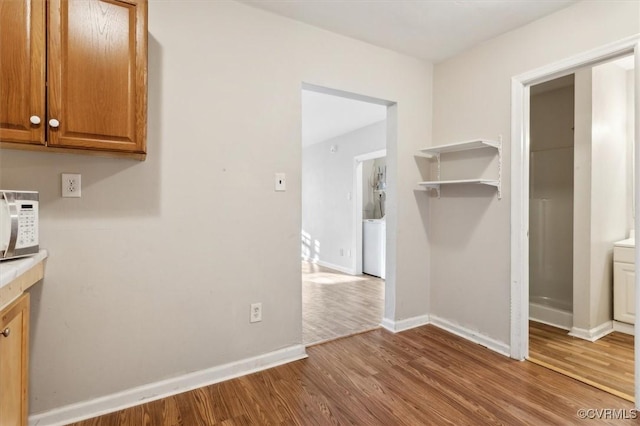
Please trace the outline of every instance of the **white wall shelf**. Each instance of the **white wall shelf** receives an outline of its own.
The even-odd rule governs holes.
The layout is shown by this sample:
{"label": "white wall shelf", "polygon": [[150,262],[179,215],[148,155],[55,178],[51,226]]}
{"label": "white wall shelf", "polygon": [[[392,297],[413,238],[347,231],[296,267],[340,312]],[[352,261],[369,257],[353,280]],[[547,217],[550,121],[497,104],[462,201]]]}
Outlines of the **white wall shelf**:
{"label": "white wall shelf", "polygon": [[[427,189],[433,189],[437,191],[438,198],[440,198],[440,189],[441,185],[474,184],[478,184],[492,186],[497,188],[498,195],[498,199],[501,199],[502,152],[502,137],[500,136],[499,141],[495,141],[483,139],[479,139],[449,144],[430,147],[421,149],[417,155],[418,156],[437,159],[437,180],[420,182],[417,184]],[[486,179],[482,178],[450,180],[441,180],[441,167],[440,158],[441,154],[455,152],[479,149],[483,148],[496,148],[498,156],[498,179]]]}
{"label": "white wall shelf", "polygon": [[499,180],[483,179],[463,179],[459,180],[449,180],[429,181],[419,182],[418,185],[423,186],[427,188],[436,188],[441,185],[460,184],[481,184],[491,186],[498,187],[499,183]]}
{"label": "white wall shelf", "polygon": [[478,139],[455,143],[424,148],[420,150],[420,154],[428,158],[432,158],[437,157],[438,154],[445,153],[463,151],[483,148],[492,147],[497,149],[501,149],[501,142],[491,141],[493,140]]}

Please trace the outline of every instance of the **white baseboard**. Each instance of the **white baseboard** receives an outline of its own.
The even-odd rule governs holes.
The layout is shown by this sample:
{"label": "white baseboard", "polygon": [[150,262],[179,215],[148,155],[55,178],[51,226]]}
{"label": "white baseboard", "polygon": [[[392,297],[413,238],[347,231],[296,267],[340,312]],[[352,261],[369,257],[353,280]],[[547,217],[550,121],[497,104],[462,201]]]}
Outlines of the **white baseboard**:
{"label": "white baseboard", "polygon": [[62,407],[49,411],[29,416],[29,426],[51,426],[64,425],[102,415],[206,386],[249,374],[308,357],[303,345],[295,345],[289,347],[246,359],[156,382],[86,401]]}
{"label": "white baseboard", "polygon": [[431,315],[430,318],[433,325],[458,336],[464,338],[487,348],[505,356],[510,357],[510,349],[509,345],[482,334],[476,331],[474,331],[453,323],[447,320]]}
{"label": "white baseboard", "polygon": [[613,321],[608,321],[594,328],[590,329],[584,329],[576,327],[572,327],[568,335],[579,338],[593,342],[597,340],[614,331],[613,325]]}
{"label": "white baseboard", "polygon": [[536,303],[529,303],[529,319],[541,323],[549,325],[566,330],[570,330],[573,324],[573,313],[551,307]]}
{"label": "white baseboard", "polygon": [[307,261],[311,263],[320,265],[320,266],[335,270],[341,272],[351,275],[356,275],[354,270],[350,268],[338,265],[323,261],[319,259],[311,259],[306,256],[302,256],[302,260]]}
{"label": "white baseboard", "polygon": [[635,333],[634,329],[634,325],[613,320],[613,330],[619,332],[630,335],[634,335]]}
{"label": "white baseboard", "polygon": [[431,315],[424,315],[402,320],[395,321],[384,317],[380,325],[384,328],[394,333],[400,332],[424,325],[431,324],[437,327],[470,341],[481,345],[502,355],[510,357],[510,347],[506,344],[474,331],[470,330],[444,319]]}
{"label": "white baseboard", "polygon": [[555,328],[561,329],[564,330],[569,331],[571,330],[571,326],[567,326],[559,324],[554,323],[550,321],[547,321],[536,318],[530,315],[529,320],[534,322],[551,326]]}
{"label": "white baseboard", "polygon": [[386,318],[382,319],[381,326],[391,332],[395,333],[411,329],[417,327],[429,324],[430,319],[429,315],[423,315],[419,316],[401,320],[396,321]]}

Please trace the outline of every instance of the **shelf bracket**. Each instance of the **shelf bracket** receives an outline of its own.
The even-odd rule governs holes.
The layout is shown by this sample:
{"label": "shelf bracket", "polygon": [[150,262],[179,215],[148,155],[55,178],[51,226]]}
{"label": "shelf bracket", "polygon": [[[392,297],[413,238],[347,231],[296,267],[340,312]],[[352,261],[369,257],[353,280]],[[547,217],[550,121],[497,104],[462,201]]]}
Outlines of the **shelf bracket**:
{"label": "shelf bracket", "polygon": [[[441,180],[441,158],[440,160],[441,154],[439,153],[436,154],[437,164],[437,180]],[[439,192],[439,187],[438,189],[438,194]]]}
{"label": "shelf bracket", "polygon": [[432,191],[435,191],[438,199],[439,197],[440,199],[440,192],[441,190],[440,185],[430,185],[430,186],[423,188],[419,189],[422,191],[429,193]]}
{"label": "shelf bracket", "polygon": [[427,191],[431,191],[429,190],[435,191],[438,199],[440,198],[441,194],[441,190],[440,185],[433,185],[435,186],[431,186],[425,189]]}

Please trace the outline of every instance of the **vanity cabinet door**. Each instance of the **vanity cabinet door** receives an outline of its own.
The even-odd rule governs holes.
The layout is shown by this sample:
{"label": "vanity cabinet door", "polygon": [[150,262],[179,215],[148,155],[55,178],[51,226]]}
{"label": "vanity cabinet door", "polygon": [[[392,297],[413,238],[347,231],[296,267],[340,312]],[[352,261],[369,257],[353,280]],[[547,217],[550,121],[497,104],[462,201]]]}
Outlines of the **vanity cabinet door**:
{"label": "vanity cabinet door", "polygon": [[0,312],[0,425],[5,426],[26,426],[28,414],[27,404],[28,400],[28,362],[29,294],[25,293],[13,303]]}
{"label": "vanity cabinet door", "polygon": [[635,325],[635,265],[631,263],[618,262],[614,262],[614,320]]}

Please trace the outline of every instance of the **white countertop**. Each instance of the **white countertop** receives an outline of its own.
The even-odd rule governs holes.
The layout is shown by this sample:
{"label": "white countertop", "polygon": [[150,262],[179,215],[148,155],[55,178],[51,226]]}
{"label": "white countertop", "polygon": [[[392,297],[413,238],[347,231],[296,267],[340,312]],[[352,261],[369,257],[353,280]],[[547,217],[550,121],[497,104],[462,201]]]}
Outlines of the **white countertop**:
{"label": "white countertop", "polygon": [[614,247],[624,247],[635,248],[635,238],[630,238],[614,243]]}
{"label": "white countertop", "polygon": [[30,256],[16,259],[1,261],[0,264],[0,288],[5,286],[39,262],[48,257],[48,253],[46,249],[41,249],[37,254]]}

